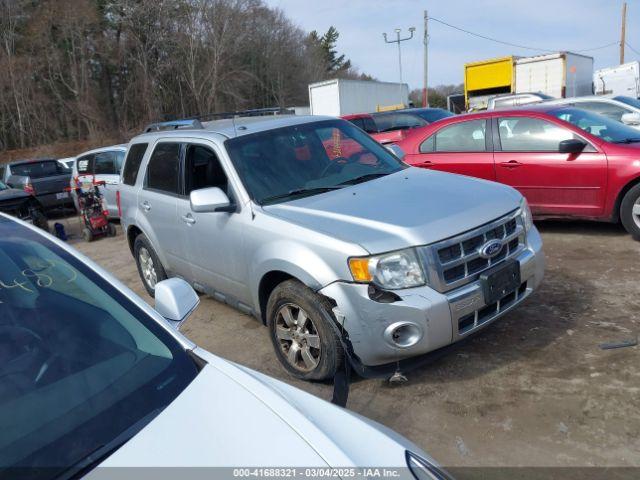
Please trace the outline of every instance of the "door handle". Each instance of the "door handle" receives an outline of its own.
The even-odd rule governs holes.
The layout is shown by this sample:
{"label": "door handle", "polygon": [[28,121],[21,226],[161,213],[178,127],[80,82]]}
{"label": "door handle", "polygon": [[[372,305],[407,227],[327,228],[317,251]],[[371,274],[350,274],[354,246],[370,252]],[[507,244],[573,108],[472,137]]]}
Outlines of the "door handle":
{"label": "door handle", "polygon": [[183,221],[189,225],[192,225],[196,223],[196,221],[191,214],[187,214],[181,217]]}
{"label": "door handle", "polygon": [[141,208],[142,206],[143,210],[147,211],[147,212],[151,210],[151,205],[146,201],[145,201],[141,203]]}
{"label": "door handle", "polygon": [[516,168],[522,165],[521,163],[516,160],[512,160],[505,162],[501,162],[500,165],[505,168],[510,168],[508,169]]}
{"label": "door handle", "polygon": [[423,162],[419,164],[418,165],[418,166],[424,168],[428,168],[434,166],[434,164],[432,161],[428,161],[428,160]]}

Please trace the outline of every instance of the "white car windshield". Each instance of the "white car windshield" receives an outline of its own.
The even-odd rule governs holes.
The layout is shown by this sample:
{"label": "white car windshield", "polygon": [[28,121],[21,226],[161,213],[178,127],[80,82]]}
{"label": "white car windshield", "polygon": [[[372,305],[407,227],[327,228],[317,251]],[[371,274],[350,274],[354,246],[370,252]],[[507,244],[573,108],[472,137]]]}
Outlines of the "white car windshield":
{"label": "white car windshield", "polygon": [[0,477],[41,478],[65,477],[78,466],[143,420],[148,421],[173,400],[196,376],[198,368],[179,343],[161,326],[121,293],[76,258],[37,233],[0,216],[0,391]]}
{"label": "white car windshield", "polygon": [[344,120],[328,120],[291,126],[242,136],[226,141],[226,146],[232,161],[250,196],[259,204],[270,204],[311,195],[384,176],[406,168],[405,164],[361,130]]}

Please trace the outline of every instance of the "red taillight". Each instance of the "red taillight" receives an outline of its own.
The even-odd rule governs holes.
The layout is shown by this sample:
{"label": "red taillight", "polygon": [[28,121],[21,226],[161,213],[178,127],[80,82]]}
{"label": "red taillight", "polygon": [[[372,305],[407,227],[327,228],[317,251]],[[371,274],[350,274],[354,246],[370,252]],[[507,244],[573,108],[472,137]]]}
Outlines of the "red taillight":
{"label": "red taillight", "polygon": [[31,183],[26,183],[23,188],[23,190],[27,193],[31,195],[35,195],[35,191]]}
{"label": "red taillight", "polygon": [[118,191],[120,190],[116,191],[116,199],[118,211],[118,215],[121,219],[122,215],[121,202],[120,191]]}

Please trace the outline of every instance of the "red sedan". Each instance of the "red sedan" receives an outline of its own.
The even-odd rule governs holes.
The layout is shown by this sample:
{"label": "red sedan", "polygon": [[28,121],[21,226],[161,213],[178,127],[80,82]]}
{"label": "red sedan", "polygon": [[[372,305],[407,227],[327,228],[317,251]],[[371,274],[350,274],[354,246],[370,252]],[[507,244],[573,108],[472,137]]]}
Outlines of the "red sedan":
{"label": "red sedan", "polygon": [[596,114],[571,107],[541,106],[519,109],[490,111],[453,117],[407,132],[406,137],[397,143],[406,154],[405,161],[413,166],[439,170],[472,176],[507,184],[519,190],[527,199],[533,212],[538,218],[551,217],[574,217],[616,222],[620,220],[633,236],[640,240],[640,131]]}

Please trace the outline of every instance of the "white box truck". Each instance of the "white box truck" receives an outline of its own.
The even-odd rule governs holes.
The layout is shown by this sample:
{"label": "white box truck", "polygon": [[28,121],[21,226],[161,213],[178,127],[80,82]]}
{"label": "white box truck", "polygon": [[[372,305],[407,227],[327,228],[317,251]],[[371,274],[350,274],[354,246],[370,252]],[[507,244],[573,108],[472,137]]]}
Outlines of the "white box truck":
{"label": "white box truck", "polygon": [[569,52],[559,52],[555,53],[516,59],[515,64],[515,93],[526,93],[530,92],[546,94],[556,98],[560,98],[591,95],[593,91],[593,58]]}
{"label": "white box truck", "polygon": [[640,98],[640,62],[636,61],[616,66],[595,70],[593,79],[594,85],[594,93],[598,95],[603,95],[605,94],[617,96],[627,96],[635,98]]}
{"label": "white box truck", "polygon": [[395,106],[408,106],[409,89],[407,84],[360,80],[334,79],[308,85],[309,91],[310,113],[314,115],[320,115],[337,116],[360,113],[369,113]]}

